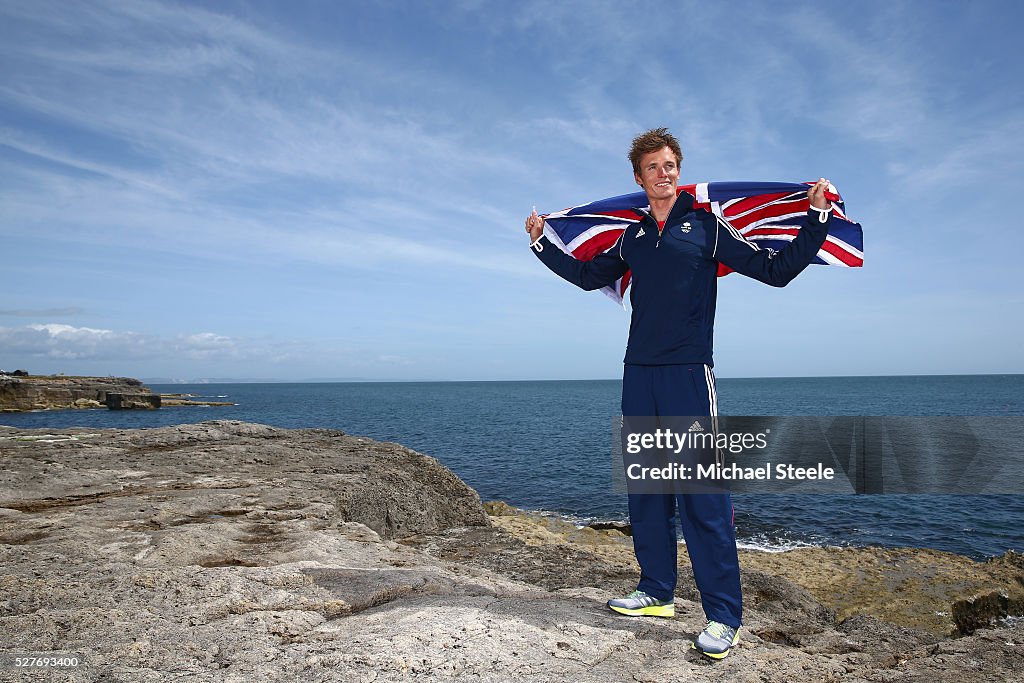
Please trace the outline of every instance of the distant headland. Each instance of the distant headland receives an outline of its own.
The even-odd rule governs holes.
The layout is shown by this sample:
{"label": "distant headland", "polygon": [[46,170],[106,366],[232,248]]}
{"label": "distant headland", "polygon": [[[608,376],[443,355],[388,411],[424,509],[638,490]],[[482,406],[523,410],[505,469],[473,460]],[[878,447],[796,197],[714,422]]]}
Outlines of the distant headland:
{"label": "distant headland", "polygon": [[42,410],[107,408],[114,410],[153,410],[165,406],[210,405],[235,405],[229,402],[213,402],[192,400],[188,394],[156,394],[138,379],[123,377],[107,377],[52,375],[33,375],[23,369],[7,372],[0,370],[0,412],[20,412]]}

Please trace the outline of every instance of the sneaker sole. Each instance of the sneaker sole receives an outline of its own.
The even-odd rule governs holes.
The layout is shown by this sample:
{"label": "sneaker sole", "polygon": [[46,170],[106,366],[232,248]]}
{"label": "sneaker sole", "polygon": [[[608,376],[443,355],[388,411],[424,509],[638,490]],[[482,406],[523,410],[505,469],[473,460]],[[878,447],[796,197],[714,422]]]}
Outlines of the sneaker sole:
{"label": "sneaker sole", "polygon": [[630,609],[608,605],[611,610],[624,615],[631,616],[651,616],[669,618],[674,617],[674,604],[660,606],[652,606],[636,609]]}
{"label": "sneaker sole", "polygon": [[719,653],[714,653],[706,651],[698,647],[695,641],[691,643],[692,649],[707,657],[717,660],[723,659],[730,653],[732,648],[736,646],[739,642],[738,633],[737,636],[730,647],[724,651]]}
{"label": "sneaker sole", "polygon": [[728,655],[731,650],[731,648],[720,653],[713,653],[705,651],[697,647],[696,643],[691,643],[691,648],[699,653],[704,656],[717,660],[723,659]]}

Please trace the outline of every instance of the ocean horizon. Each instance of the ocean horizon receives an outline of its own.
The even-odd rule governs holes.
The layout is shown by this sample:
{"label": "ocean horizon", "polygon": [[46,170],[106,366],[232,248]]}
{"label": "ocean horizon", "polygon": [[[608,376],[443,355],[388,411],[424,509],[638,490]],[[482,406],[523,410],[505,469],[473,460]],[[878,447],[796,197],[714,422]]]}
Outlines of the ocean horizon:
{"label": "ocean horizon", "polygon": [[[347,384],[376,383],[506,383],[529,382],[557,382],[580,381],[586,382],[619,381],[618,377],[600,378],[549,378],[481,379],[375,378],[350,377],[334,378],[212,378],[178,379],[162,377],[137,378],[145,384],[167,385],[244,384],[317,384],[328,383]],[[737,377],[716,376],[716,381],[731,380],[821,379],[851,379],[970,377],[991,377],[1024,376],[1024,372],[1009,372],[1005,373],[968,373],[880,375],[876,374],[850,375],[773,375]]]}

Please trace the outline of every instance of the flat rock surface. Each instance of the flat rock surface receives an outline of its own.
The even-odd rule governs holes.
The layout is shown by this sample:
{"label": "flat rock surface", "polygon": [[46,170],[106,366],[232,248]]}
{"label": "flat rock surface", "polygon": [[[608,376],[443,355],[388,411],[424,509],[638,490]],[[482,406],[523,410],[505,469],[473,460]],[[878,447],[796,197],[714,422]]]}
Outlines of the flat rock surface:
{"label": "flat rock surface", "polygon": [[[746,620],[741,644],[729,658],[714,664],[691,651],[690,641],[704,624],[690,576],[682,572],[675,619],[632,619],[609,612],[603,604],[611,595],[632,588],[636,575],[620,532],[578,533],[487,515],[475,492],[435,460],[399,446],[324,430],[288,430],[236,422],[220,421],[148,430],[0,430],[0,587],[0,680],[207,681],[851,681],[1020,681],[1024,665],[1024,623],[1012,622],[955,639],[861,614],[842,619],[811,590],[767,569],[744,565]],[[30,671],[9,665],[14,655],[53,652],[79,653],[87,665],[58,671]]]}

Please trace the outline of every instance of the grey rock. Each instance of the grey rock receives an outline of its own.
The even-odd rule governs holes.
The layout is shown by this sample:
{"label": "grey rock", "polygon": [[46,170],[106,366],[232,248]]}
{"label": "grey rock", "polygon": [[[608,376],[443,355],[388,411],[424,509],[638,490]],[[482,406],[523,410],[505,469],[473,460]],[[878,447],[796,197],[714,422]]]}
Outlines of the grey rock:
{"label": "grey rock", "polygon": [[683,589],[674,619],[629,619],[606,610],[604,601],[636,580],[629,570],[584,546],[531,544],[490,523],[475,492],[433,459],[401,447],[326,430],[286,430],[260,425],[222,421],[155,430],[65,430],[58,434],[0,427],[0,648],[7,652],[80,652],[88,665],[76,671],[34,674],[0,668],[0,679],[128,681],[591,681],[910,681],[1017,680],[1024,667],[1024,625],[1013,623],[957,639],[939,639],[859,616],[836,625],[830,613],[800,588],[764,572],[743,572],[751,603],[740,646],[732,656],[714,665],[693,652],[688,644],[704,624],[699,606]]}
{"label": "grey rock", "polygon": [[107,392],[105,401],[108,408],[112,410],[146,410],[161,408],[161,397],[153,393],[137,393]]}

